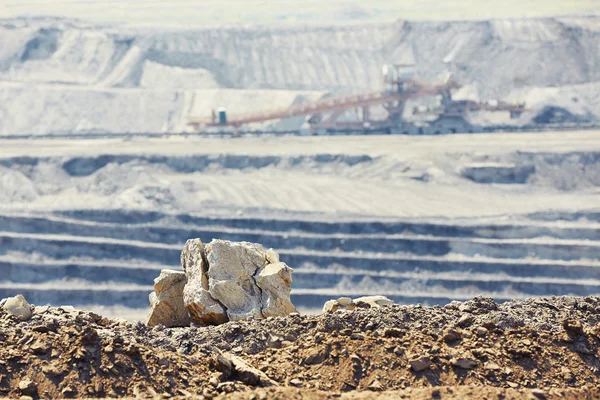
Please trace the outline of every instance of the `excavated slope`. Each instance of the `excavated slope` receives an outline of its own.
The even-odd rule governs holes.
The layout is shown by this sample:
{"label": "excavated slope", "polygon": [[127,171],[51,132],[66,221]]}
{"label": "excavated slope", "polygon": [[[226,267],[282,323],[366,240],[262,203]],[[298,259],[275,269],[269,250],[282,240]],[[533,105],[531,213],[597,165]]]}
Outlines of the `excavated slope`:
{"label": "excavated slope", "polygon": [[[537,109],[568,95],[559,105],[589,119],[599,115],[597,91],[587,85],[600,80],[600,19],[595,17],[481,21],[433,22],[400,21],[392,23],[326,26],[250,27],[191,29],[145,28],[97,26],[78,21],[49,19],[21,19],[0,21],[0,100],[0,134],[29,134],[57,132],[181,132],[189,115],[209,116],[211,108],[225,106],[237,113],[268,107],[279,107],[321,96],[324,91],[360,91],[381,89],[381,65],[393,63],[415,63],[418,77],[433,80],[450,71],[462,83],[471,85],[467,97],[483,98],[524,97]],[[535,88],[564,87],[565,96]]]}

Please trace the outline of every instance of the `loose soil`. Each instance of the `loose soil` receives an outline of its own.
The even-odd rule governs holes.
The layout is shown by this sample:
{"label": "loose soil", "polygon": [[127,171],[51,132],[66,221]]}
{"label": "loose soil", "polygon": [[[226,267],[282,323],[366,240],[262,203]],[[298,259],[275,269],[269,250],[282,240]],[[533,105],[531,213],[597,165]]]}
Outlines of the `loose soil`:
{"label": "loose soil", "polygon": [[[514,399],[529,398],[600,398],[600,297],[566,297],[540,298],[496,304],[492,299],[479,297],[466,302],[454,302],[444,307],[402,306],[398,305],[306,316],[296,314],[269,319],[231,322],[219,326],[179,328],[147,327],[143,324],[109,319],[93,313],[75,310],[71,307],[36,307],[30,321],[22,322],[0,310],[0,396],[44,398],[165,397],[189,397],[250,399],[277,398],[427,398],[460,399],[465,398]],[[249,368],[232,367],[222,359],[234,357]]]}

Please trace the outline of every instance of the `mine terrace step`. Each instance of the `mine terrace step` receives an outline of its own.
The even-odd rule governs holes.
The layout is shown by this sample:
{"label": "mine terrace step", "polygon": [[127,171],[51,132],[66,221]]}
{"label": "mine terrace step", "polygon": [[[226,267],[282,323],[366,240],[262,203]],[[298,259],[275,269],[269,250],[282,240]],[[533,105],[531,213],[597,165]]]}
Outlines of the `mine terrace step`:
{"label": "mine terrace step", "polygon": [[284,234],[307,233],[331,235],[362,235],[373,234],[386,235],[403,234],[454,237],[515,238],[552,237],[562,239],[581,239],[600,240],[600,230],[597,224],[551,223],[522,220],[510,221],[501,220],[493,223],[466,223],[462,222],[444,223],[397,221],[347,221],[327,222],[315,220],[297,220],[242,218],[222,218],[200,217],[183,214],[175,216],[153,212],[148,214],[138,211],[127,212],[108,210],[84,210],[80,211],[66,211],[54,214],[61,217],[45,217],[49,220],[53,218],[72,223],[95,223],[110,226],[126,226],[130,228],[140,225],[147,227],[159,226],[162,221],[168,220],[168,227],[181,224],[186,229],[220,230],[226,232],[231,229],[271,232]]}
{"label": "mine terrace step", "polygon": [[[279,250],[303,248],[315,251],[339,251],[348,252],[361,251],[385,253],[406,253],[418,255],[430,255],[439,256],[451,254],[461,254],[467,256],[482,256],[511,259],[533,257],[544,259],[571,260],[584,259],[595,260],[600,259],[600,241],[584,241],[549,239],[483,239],[419,237],[397,235],[391,238],[369,237],[335,237],[316,235],[309,235],[293,240],[285,236],[246,233],[227,235],[221,238],[229,240],[244,240],[263,244],[267,247],[273,247]],[[92,236],[50,235],[8,232],[0,232],[0,251],[17,250],[21,248],[25,251],[51,252],[55,258],[67,257],[70,249],[76,255],[83,255],[83,249],[74,248],[84,243],[95,255],[89,255],[96,258],[112,257],[106,253],[113,251],[125,257],[138,257],[162,263],[166,260],[177,260],[170,251],[182,248],[183,242],[176,244],[167,244],[139,241],[130,241]],[[148,254],[140,256],[141,248]],[[163,253],[159,255],[159,249],[164,249]]]}
{"label": "mine terrace step", "polygon": [[[341,271],[321,269],[309,269],[297,268],[293,278],[293,286],[294,290],[307,289],[331,289],[336,288],[369,290],[372,294],[391,288],[408,288],[415,290],[426,288],[434,288],[447,291],[475,290],[481,292],[494,292],[513,291],[535,296],[552,295],[572,295],[583,296],[600,294],[600,280],[517,277],[476,273],[466,273],[384,272],[386,273],[345,269]],[[97,263],[90,265],[73,263],[61,264],[57,263],[47,264],[38,264],[0,261],[0,268],[3,272],[3,278],[14,284],[47,284],[58,279],[68,282],[84,281],[91,285],[111,281],[120,284],[151,285],[160,271],[155,267],[148,268],[141,266],[134,268],[125,265],[121,266],[116,265],[102,266]]]}

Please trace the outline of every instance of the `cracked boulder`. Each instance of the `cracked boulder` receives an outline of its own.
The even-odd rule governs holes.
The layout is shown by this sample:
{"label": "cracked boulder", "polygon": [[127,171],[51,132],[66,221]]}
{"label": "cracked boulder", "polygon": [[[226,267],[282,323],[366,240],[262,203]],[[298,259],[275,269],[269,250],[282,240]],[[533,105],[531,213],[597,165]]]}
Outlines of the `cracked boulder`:
{"label": "cracked boulder", "polygon": [[257,285],[262,291],[261,297],[262,305],[262,314],[264,318],[275,316],[286,315],[297,311],[290,301],[290,297],[292,277],[293,270],[283,262],[275,262],[267,265],[261,269],[256,278]]}
{"label": "cracked boulder", "polygon": [[250,318],[265,318],[269,316],[282,316],[296,311],[290,300],[291,283],[293,270],[284,263],[279,262],[279,256],[272,250],[265,251],[261,245],[247,242],[233,242],[216,239],[205,245],[198,239],[191,239],[186,243],[181,256],[182,263],[188,282],[184,289],[184,302],[194,320],[203,324],[217,324],[229,321]]}
{"label": "cracked boulder", "polygon": [[152,309],[148,318],[147,325],[150,326],[163,325],[167,327],[178,327],[189,326],[190,320],[188,311],[184,304],[183,297],[184,287],[187,281],[185,273],[168,269],[164,269],[154,281],[154,290],[149,297]]}
{"label": "cracked boulder", "polygon": [[217,325],[228,321],[224,306],[210,296],[207,273],[208,265],[205,259],[203,244],[200,239],[191,239],[187,241],[181,254],[181,265],[185,272],[188,281],[183,290],[183,299],[184,303],[187,308],[192,319],[202,324],[209,325]]}

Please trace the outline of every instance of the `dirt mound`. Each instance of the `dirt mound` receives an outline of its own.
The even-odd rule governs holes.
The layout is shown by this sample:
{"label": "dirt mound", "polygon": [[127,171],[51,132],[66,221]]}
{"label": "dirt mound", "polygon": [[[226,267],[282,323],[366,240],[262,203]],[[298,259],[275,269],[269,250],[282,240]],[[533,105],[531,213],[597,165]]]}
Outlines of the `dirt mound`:
{"label": "dirt mound", "polygon": [[595,397],[600,394],[595,388],[599,385],[600,297],[575,298],[569,297],[544,298],[498,304],[491,299],[479,297],[464,303],[454,302],[444,307],[388,306],[377,309],[360,309],[313,316],[293,315],[260,320],[230,322],[216,327],[167,328],[161,326],[149,328],[142,324],[108,319],[92,313],[74,310],[70,307],[35,307],[33,318],[24,323],[0,310],[0,396],[17,397],[21,395],[46,398],[67,397],[115,397],[164,394],[175,396],[201,395],[210,398],[220,395],[241,398],[291,397],[322,398],[341,395],[347,398],[363,398],[384,393],[389,397],[442,398],[486,397],[491,398]]}

